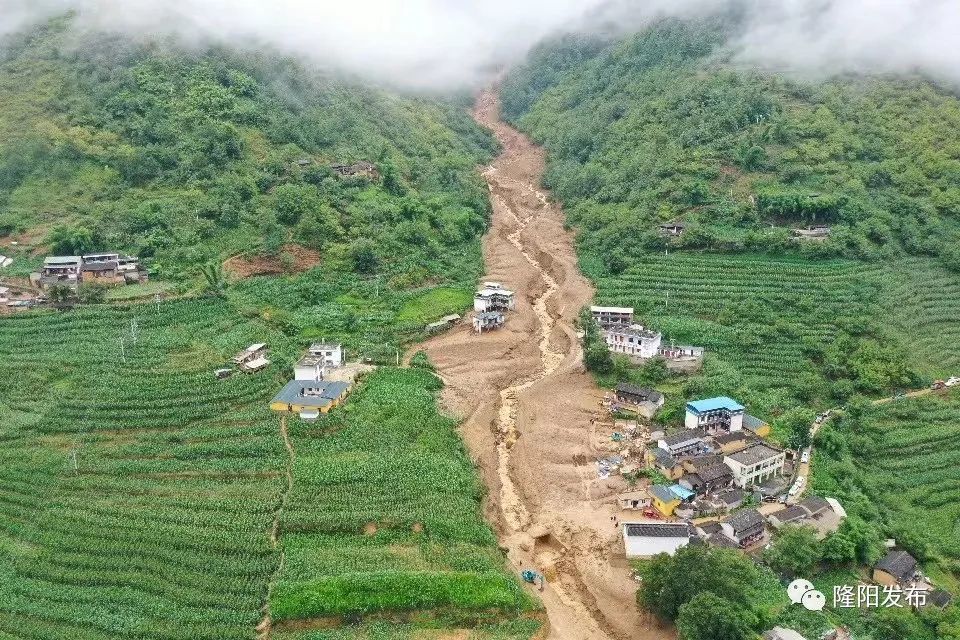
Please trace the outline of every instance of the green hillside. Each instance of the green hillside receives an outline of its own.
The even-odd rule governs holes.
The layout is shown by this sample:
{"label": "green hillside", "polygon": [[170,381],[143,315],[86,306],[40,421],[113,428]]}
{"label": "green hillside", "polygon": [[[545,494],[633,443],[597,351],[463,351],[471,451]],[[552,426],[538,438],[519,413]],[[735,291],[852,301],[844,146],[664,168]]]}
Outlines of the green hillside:
{"label": "green hillside", "polygon": [[[343,408],[311,425],[290,417],[291,459],[268,401],[291,376],[291,366],[312,338],[344,341],[349,357],[391,363],[428,322],[465,308],[482,266],[479,241],[490,213],[485,188],[475,169],[495,152],[493,139],[470,120],[464,104],[400,96],[311,72],[282,57],[215,50],[185,52],[167,44],[136,44],[100,35],[78,40],[66,18],[8,40],[0,54],[0,252],[16,259],[0,280],[23,278],[48,254],[112,249],[139,255],[151,273],[150,283],[111,289],[105,303],[65,311],[39,310],[0,317],[0,638],[115,640],[255,638],[269,609],[275,638],[409,638],[468,629],[478,638],[517,640],[531,636],[542,624],[481,516],[482,487],[457,435],[455,421],[440,414],[435,398],[441,382],[423,370],[382,369],[361,382]],[[237,351],[254,342],[267,342],[273,363],[265,372],[219,380],[212,374]],[[372,162],[376,176],[340,176],[332,165]]]}
{"label": "green hillside", "polygon": [[[597,285],[601,304],[633,304],[645,322],[663,330],[675,343],[706,345],[710,354],[704,374],[689,389],[691,393],[733,392],[772,416],[803,402],[831,405],[855,393],[882,394],[954,372],[960,364],[953,313],[960,298],[960,99],[920,78],[844,78],[818,84],[741,70],[725,62],[725,41],[739,28],[735,15],[706,22],[663,21],[634,36],[612,42],[568,37],[540,47],[503,85],[504,113],[548,149],[547,184],[567,208],[570,224],[576,228],[583,267]],[[816,240],[795,238],[792,229],[829,225],[829,238]],[[668,221],[686,225],[681,236],[671,238],[658,228]]]}

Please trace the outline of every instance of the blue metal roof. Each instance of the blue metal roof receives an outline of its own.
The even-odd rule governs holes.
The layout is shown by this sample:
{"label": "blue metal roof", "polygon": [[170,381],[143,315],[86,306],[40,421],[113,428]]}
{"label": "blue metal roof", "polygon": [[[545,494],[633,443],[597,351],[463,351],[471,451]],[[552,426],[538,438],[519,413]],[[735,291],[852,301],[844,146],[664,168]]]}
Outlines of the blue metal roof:
{"label": "blue metal roof", "polygon": [[695,492],[689,490],[679,484],[675,484],[669,487],[670,491],[682,500],[685,500],[695,495]]}
{"label": "blue metal roof", "polygon": [[[287,383],[277,394],[272,401],[320,408],[328,406],[345,392],[349,387],[348,383],[336,381],[308,381],[294,380]],[[313,393],[306,393],[308,390]]]}
{"label": "blue metal roof", "polygon": [[687,409],[697,413],[703,413],[722,409],[726,409],[732,411],[740,411],[744,410],[744,406],[732,399],[726,396],[722,396],[713,398],[693,401],[687,403]]}
{"label": "blue metal roof", "polygon": [[663,502],[669,503],[677,499],[676,494],[673,493],[669,487],[662,485],[653,485],[648,488],[648,492],[654,497]]}

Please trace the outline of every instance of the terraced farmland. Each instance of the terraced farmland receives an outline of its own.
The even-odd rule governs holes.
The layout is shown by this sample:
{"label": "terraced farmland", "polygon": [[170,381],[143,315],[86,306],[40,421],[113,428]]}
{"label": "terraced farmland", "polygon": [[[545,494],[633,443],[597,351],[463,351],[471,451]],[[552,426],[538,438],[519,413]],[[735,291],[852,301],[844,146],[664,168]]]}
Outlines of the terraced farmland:
{"label": "terraced farmland", "polygon": [[[271,545],[270,534],[286,483],[287,451],[267,402],[284,378],[282,371],[300,347],[262,323],[239,316],[227,301],[198,300],[139,306],[90,308],[70,312],[12,316],[0,322],[0,617],[0,638],[161,640],[254,638],[267,604],[269,584],[279,575],[271,606],[276,619],[430,610],[434,626],[482,626],[482,637],[529,637],[537,621],[517,616],[531,607],[514,577],[507,574],[493,534],[480,517],[481,488],[451,420],[438,414],[434,398],[440,382],[424,371],[384,370],[362,385],[346,407],[315,425],[289,421],[296,452],[293,489],[279,532],[279,545]],[[216,380],[211,372],[240,347],[261,340],[273,347],[275,364],[261,374]],[[387,633],[374,624],[332,632],[335,638]],[[390,627],[391,638],[416,634],[419,623]]]}
{"label": "terraced farmland", "polygon": [[433,394],[441,387],[439,381],[427,371],[389,369],[376,372],[351,399],[346,411],[331,414],[312,426],[293,421],[291,437],[297,452],[294,487],[281,524],[281,538],[285,561],[270,605],[275,619],[281,621],[339,615],[390,611],[457,610],[462,617],[476,616],[476,620],[517,616],[532,607],[515,578],[507,574],[493,534],[480,515],[482,489],[455,430],[455,422],[438,414]]}
{"label": "terraced farmland", "polygon": [[871,312],[873,300],[863,282],[864,266],[850,261],[817,262],[763,257],[681,253],[650,256],[635,263],[619,277],[596,274],[598,304],[634,306],[642,320],[662,331],[667,342],[705,346],[712,355],[714,365],[707,367],[708,383],[727,386],[731,392],[765,397],[768,406],[778,402],[765,391],[784,387],[784,380],[818,373],[804,346],[820,347],[831,340],[842,323]]}
{"label": "terraced farmland", "polygon": [[[960,483],[957,467],[960,463],[960,392],[954,391],[947,395],[932,394],[926,397],[907,399],[871,407],[863,415],[847,416],[834,430],[842,436],[846,446],[836,454],[820,456],[814,476],[814,488],[847,496],[853,512],[866,508],[878,510],[876,518],[890,534],[921,558],[937,563],[956,576],[960,571]],[[856,499],[859,492],[869,500]]]}

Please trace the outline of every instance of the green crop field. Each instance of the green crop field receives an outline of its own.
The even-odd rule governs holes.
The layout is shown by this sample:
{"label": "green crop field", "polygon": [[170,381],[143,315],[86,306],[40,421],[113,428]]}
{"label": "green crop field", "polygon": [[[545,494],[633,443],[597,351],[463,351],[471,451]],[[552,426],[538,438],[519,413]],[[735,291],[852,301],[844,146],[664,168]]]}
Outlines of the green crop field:
{"label": "green crop field", "polygon": [[281,526],[286,560],[270,605],[275,617],[280,620],[389,610],[404,611],[450,607],[462,611],[504,611],[515,615],[530,606],[514,577],[507,576],[493,534],[480,515],[481,487],[450,419],[438,414],[433,394],[442,386],[429,371],[392,369],[374,373],[343,410],[312,424],[294,423],[292,437],[296,450],[295,483]]}
{"label": "green crop field", "polygon": [[900,400],[851,412],[832,427],[814,467],[814,489],[844,497],[851,511],[883,523],[890,535],[922,560],[955,576],[960,572],[960,477],[956,472],[960,459],[960,393],[955,391],[950,394]]}
{"label": "green crop field", "polygon": [[[515,578],[508,575],[492,534],[479,515],[480,487],[450,419],[438,415],[433,395],[440,383],[425,371],[382,371],[363,383],[346,407],[314,426],[290,420],[297,455],[293,491],[281,524],[279,547],[270,545],[269,534],[286,482],[287,454],[268,403],[300,345],[258,318],[244,317],[225,300],[199,299],[151,304],[17,315],[0,321],[0,633],[3,637],[103,639],[253,638],[267,601],[268,586],[282,564],[272,606],[278,618],[438,608],[475,614],[474,624],[503,625],[529,607]],[[270,343],[275,363],[266,371],[217,381],[211,372],[239,348],[256,340]],[[366,523],[380,526],[375,536],[362,535]]]}

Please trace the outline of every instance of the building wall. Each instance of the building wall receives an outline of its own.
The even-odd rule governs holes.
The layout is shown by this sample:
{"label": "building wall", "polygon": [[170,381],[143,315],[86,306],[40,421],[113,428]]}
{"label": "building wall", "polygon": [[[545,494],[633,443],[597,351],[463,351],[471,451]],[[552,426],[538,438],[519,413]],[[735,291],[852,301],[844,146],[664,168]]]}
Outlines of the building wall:
{"label": "building wall", "polygon": [[724,461],[733,471],[736,484],[742,488],[759,483],[777,474],[781,473],[784,465],[785,458],[785,454],[781,453],[778,456],[748,467],[728,457],[724,457]]}
{"label": "building wall", "polygon": [[686,428],[691,429],[696,429],[699,425],[698,416],[692,412],[688,410],[686,413],[684,423]]}
{"label": "building wall", "polygon": [[624,540],[626,557],[633,558],[651,557],[659,553],[666,553],[671,556],[679,549],[689,544],[689,538],[685,537],[672,538],[656,537],[636,537],[624,535]]}
{"label": "building wall", "polygon": [[730,431],[741,431],[743,427],[743,412],[737,413],[731,416],[730,421]]}
{"label": "building wall", "polygon": [[666,517],[671,517],[676,509],[680,502],[679,499],[669,502],[664,502],[653,496],[652,501],[653,505],[656,510]]}

